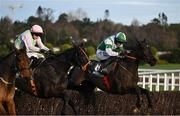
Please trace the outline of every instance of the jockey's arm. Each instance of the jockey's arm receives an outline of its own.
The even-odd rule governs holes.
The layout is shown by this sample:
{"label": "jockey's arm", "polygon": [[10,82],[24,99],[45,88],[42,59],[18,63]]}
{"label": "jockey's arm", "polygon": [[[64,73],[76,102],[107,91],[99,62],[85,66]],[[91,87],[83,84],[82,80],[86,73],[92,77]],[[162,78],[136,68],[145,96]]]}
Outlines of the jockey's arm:
{"label": "jockey's arm", "polygon": [[40,36],[36,41],[38,46],[42,49],[47,50],[45,51],[49,51],[49,47],[48,49],[42,42]]}
{"label": "jockey's arm", "polygon": [[110,56],[118,56],[119,54],[119,53],[112,50],[112,48],[113,42],[109,39],[108,39],[104,41],[105,43],[105,49],[106,53]]}
{"label": "jockey's arm", "polygon": [[24,41],[25,45],[28,50],[26,51],[32,51],[39,52],[40,50],[41,49],[33,45],[32,41],[29,37],[28,39],[27,36],[23,36],[22,38]]}
{"label": "jockey's arm", "polygon": [[106,48],[106,53],[110,56],[118,56],[119,54],[119,53],[112,50],[112,48]]}

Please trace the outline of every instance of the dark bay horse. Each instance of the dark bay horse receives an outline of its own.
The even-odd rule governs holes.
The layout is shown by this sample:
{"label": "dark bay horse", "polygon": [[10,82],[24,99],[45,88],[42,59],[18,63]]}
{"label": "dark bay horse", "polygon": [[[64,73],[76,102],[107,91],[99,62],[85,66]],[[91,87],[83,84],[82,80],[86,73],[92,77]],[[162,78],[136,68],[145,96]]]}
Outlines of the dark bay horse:
{"label": "dark bay horse", "polygon": [[64,102],[63,108],[62,110],[62,114],[65,114],[67,104],[68,106],[69,104],[77,115],[77,110],[74,105],[73,101],[71,100],[70,95],[71,90],[67,90],[67,86],[68,82],[67,78],[68,72],[72,65],[77,66],[85,70],[86,66],[89,62],[88,58],[85,52],[84,53],[84,48],[80,45],[76,45],[76,46],[65,51],[63,53],[57,54],[51,57],[49,57],[37,67],[38,68],[33,69],[33,80],[35,84],[37,93],[37,95],[33,94],[35,93],[33,92],[28,78],[25,79],[19,78],[16,79],[16,84],[17,88],[37,97],[44,98],[48,98],[52,97],[63,98]]}
{"label": "dark bay horse", "polygon": [[23,56],[27,55],[25,54],[27,53],[23,50],[16,50],[14,51],[13,51],[8,55],[4,58],[2,60],[0,63],[0,115],[8,115],[6,114],[12,115],[16,115],[14,99],[15,89],[15,76],[18,71],[22,77],[26,77],[31,76],[31,74],[28,69],[29,68],[29,64],[26,59],[28,58]]}
{"label": "dark bay horse", "polygon": [[136,106],[135,111],[139,109],[141,105],[141,98],[140,94],[146,94],[149,103],[149,107],[152,107],[152,105],[148,90],[142,88],[137,85],[139,79],[138,74],[138,68],[140,61],[143,61],[150,64],[152,66],[156,64],[156,60],[151,51],[150,47],[145,40],[141,41],[136,40],[135,44],[127,47],[126,49],[132,50],[131,51],[131,53],[127,54],[125,59],[115,58],[109,60],[114,60],[114,64],[113,62],[109,67],[108,65],[109,71],[110,72],[103,77],[93,77],[93,75],[88,73],[89,72],[83,72],[79,69],[78,68],[74,68],[70,74],[69,78],[69,89],[73,89],[77,90],[82,93],[88,97],[94,97],[93,94],[94,88],[97,87],[106,92],[114,94],[124,94],[129,93],[136,94],[137,96],[137,102]]}

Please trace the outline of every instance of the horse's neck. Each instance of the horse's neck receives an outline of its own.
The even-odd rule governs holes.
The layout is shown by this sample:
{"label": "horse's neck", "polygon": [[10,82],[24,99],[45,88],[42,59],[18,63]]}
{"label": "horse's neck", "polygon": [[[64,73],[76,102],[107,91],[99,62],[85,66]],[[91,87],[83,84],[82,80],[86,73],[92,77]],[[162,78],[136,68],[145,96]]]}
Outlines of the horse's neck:
{"label": "horse's neck", "polygon": [[125,63],[126,61],[125,65],[126,64],[125,66],[128,70],[136,75],[138,74],[138,72],[139,60],[130,59],[126,59]]}
{"label": "horse's neck", "polygon": [[69,51],[65,51],[64,53],[61,53],[55,56],[53,57],[55,58],[49,58],[47,59],[47,63],[52,65],[55,69],[57,69],[61,68],[61,70],[57,70],[57,72],[61,72],[62,71],[67,72],[72,65],[72,61],[71,61],[73,57]]}
{"label": "horse's neck", "polygon": [[72,63],[73,58],[74,60],[74,57],[73,53],[74,55],[73,51],[72,53],[73,49],[68,49],[70,50],[66,50],[66,51],[55,56],[55,60],[56,59],[61,62]]}

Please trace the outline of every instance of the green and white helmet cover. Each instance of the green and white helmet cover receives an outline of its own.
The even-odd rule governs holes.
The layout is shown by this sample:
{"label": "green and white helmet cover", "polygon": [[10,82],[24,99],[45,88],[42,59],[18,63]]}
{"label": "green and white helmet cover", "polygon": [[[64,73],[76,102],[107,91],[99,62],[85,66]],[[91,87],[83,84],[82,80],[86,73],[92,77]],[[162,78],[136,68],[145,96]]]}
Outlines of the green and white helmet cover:
{"label": "green and white helmet cover", "polygon": [[126,37],[126,35],[122,32],[120,32],[116,34],[115,37],[116,41],[124,43],[125,42],[127,42]]}

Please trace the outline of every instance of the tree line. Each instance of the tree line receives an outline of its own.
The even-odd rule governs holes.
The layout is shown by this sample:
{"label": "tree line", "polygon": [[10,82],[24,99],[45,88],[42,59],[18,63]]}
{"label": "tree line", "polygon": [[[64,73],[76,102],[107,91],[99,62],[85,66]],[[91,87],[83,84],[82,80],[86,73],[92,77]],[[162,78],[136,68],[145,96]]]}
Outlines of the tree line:
{"label": "tree line", "polygon": [[110,14],[109,10],[105,10],[105,14],[104,19],[100,19],[96,21],[91,21],[91,19],[87,17],[85,12],[81,9],[77,9],[77,11],[68,13],[64,13],[60,14],[57,20],[53,21],[54,17],[53,16],[53,10],[49,8],[43,8],[39,6],[36,12],[36,16],[31,16],[25,21],[12,21],[8,16],[0,18],[0,57],[7,55],[12,49],[13,45],[12,47],[13,42],[19,34],[26,30],[31,28],[32,25],[37,24],[41,25],[43,27],[45,34],[43,40],[50,48],[54,47],[58,47],[61,51],[67,48],[71,47],[71,40],[72,38],[78,41],[82,41],[83,39],[87,39],[87,51],[89,55],[93,55],[95,52],[97,46],[101,40],[107,37],[120,31],[124,32],[127,36],[127,39],[130,41],[135,38],[142,39],[146,39],[152,47],[153,47],[154,51],[168,51],[172,52],[171,56],[175,55],[173,60],[170,56],[166,56],[160,57],[164,60],[175,63],[180,63],[180,60],[176,58],[180,56],[180,23],[176,24],[168,24],[168,18],[165,13],[159,13],[159,15],[153,19],[146,25],[141,25],[135,18],[132,22],[131,25],[127,26],[120,23],[116,23],[112,21],[108,18]]}

